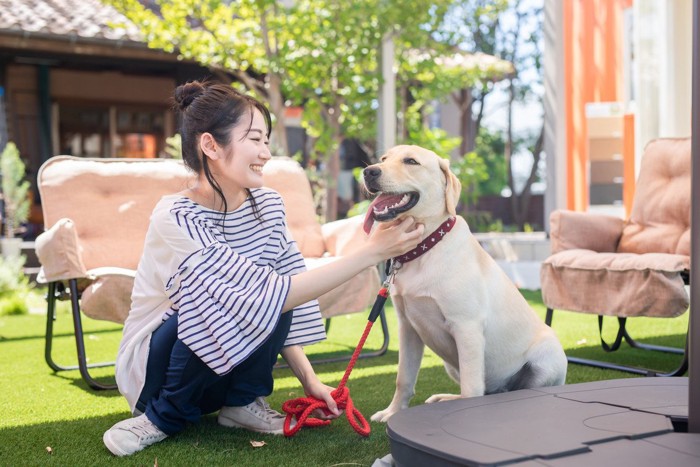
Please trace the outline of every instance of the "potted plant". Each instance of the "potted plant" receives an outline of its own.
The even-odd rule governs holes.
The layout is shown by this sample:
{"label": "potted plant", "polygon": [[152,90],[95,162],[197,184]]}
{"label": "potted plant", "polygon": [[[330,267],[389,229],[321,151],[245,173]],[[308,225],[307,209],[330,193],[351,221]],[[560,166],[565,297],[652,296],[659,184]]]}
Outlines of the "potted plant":
{"label": "potted plant", "polygon": [[15,258],[20,256],[22,239],[15,237],[21,227],[28,219],[30,204],[28,196],[29,183],[25,178],[25,165],[21,158],[15,143],[7,143],[0,156],[0,167],[3,209],[3,236],[0,240],[0,245],[3,256]]}

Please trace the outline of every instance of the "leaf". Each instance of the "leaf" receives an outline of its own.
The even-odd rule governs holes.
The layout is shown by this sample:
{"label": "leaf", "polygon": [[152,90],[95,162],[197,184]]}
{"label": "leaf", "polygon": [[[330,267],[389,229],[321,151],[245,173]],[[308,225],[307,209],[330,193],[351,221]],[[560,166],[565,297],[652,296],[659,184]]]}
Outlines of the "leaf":
{"label": "leaf", "polygon": [[263,441],[259,441],[251,440],[250,442],[251,446],[255,448],[259,448],[265,446],[266,444],[267,443]]}

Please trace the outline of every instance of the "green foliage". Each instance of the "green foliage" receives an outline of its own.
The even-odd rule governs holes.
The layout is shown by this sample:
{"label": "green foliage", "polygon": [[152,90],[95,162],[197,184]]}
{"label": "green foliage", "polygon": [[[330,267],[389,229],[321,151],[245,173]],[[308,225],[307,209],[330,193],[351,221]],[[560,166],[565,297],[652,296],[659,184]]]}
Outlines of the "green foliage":
{"label": "green foliage", "polygon": [[26,301],[30,288],[29,280],[22,270],[26,260],[23,255],[15,258],[9,258],[0,256],[0,315],[5,315],[24,314],[28,312],[28,307]]}
{"label": "green foliage", "polygon": [[[406,127],[409,134],[405,144],[414,144],[431,150],[442,157],[448,158],[450,154],[460,146],[461,138],[451,136],[444,130],[440,128],[429,128],[423,121],[421,112],[427,108],[420,100],[408,108],[406,115]],[[480,184],[489,179],[489,173],[487,165],[482,157],[476,152],[471,152],[464,155],[457,161],[451,163],[451,169],[462,185],[462,191],[460,197],[461,202],[471,204],[475,203],[480,193]]]}
{"label": "green foliage", "polygon": [[28,308],[25,294],[17,292],[6,296],[0,296],[0,315],[22,315],[28,313]]}
{"label": "green foliage", "polygon": [[402,143],[405,144],[414,144],[430,150],[444,157],[459,147],[461,140],[460,138],[451,136],[444,130],[440,128],[431,128],[423,121],[423,112],[432,110],[423,102],[419,100],[408,107],[405,117],[405,123],[408,136]]}
{"label": "green foliage", "polygon": [[27,221],[29,213],[30,203],[28,196],[28,191],[30,186],[29,182],[25,180],[25,165],[20,156],[18,149],[14,143],[10,142],[4,148],[0,157],[0,171],[2,175],[2,194],[4,202],[5,226],[5,236],[12,238],[17,232],[21,225]]}
{"label": "green foliage", "polygon": [[[185,0],[157,1],[148,5],[136,0],[105,0],[139,27],[150,47],[178,53],[184,58],[195,60],[205,66],[229,71],[252,93],[272,104],[275,100],[305,107],[304,126],[313,137],[319,137],[320,153],[332,152],[333,138],[321,138],[327,133],[368,140],[376,135],[376,98],[381,78],[378,63],[378,52],[384,34],[391,34],[396,44],[401,79],[407,83],[421,81],[420,88],[441,88],[439,92],[425,92],[430,98],[489,77],[502,63],[491,66],[476,62],[472,65],[435,63],[430,55],[408,52],[440,49],[432,34],[444,25],[444,16],[454,2],[450,0],[406,0],[398,3],[381,0],[360,0],[349,2],[330,0],[301,0],[290,2],[269,0],[209,1]],[[279,90],[271,86],[278,82]]]}
{"label": "green foliage", "polygon": [[369,208],[369,205],[372,203],[368,200],[364,200],[354,204],[348,211],[347,217],[351,217],[362,214],[365,214]]}
{"label": "green foliage", "polygon": [[182,159],[182,149],[181,136],[178,132],[172,136],[166,138],[166,146],[165,151],[171,158],[176,159]]}
{"label": "green foliage", "polygon": [[481,127],[475,141],[475,150],[485,163],[488,176],[478,182],[478,193],[481,195],[500,195],[503,189],[508,186],[507,166],[505,158],[505,140],[502,133]]}
{"label": "green foliage", "polygon": [[474,204],[480,195],[479,184],[489,178],[487,166],[482,158],[475,152],[471,152],[466,154],[456,163],[451,164],[451,169],[459,180],[462,186],[462,191],[460,195],[460,199],[463,203]]}

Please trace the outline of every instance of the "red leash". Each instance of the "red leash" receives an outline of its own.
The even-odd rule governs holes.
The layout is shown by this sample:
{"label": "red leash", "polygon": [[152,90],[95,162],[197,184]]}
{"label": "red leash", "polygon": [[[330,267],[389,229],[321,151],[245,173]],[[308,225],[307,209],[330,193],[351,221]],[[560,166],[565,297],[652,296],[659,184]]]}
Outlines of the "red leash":
{"label": "red leash", "polygon": [[[389,283],[387,279],[378,294],[362,336],[353,354],[339,385],[331,394],[340,410],[344,410],[349,423],[359,435],[367,437],[370,433],[370,426],[359,410],[355,408],[346,384],[350,374],[358,358],[374,322],[382,309],[387,298]],[[310,396],[288,400],[281,406],[286,415],[284,426],[284,436],[291,437],[304,426],[315,427],[330,424],[331,420],[324,420],[316,418],[310,416],[313,411],[319,408],[330,414],[325,401]],[[291,427],[293,418],[297,418],[295,426]]]}

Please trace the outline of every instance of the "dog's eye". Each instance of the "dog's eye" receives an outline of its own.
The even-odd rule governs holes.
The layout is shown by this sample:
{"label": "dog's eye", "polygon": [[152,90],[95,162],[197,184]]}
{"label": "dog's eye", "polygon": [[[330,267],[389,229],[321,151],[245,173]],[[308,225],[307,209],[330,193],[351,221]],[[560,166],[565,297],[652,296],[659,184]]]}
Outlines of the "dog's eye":
{"label": "dog's eye", "polygon": [[415,159],[406,157],[408,158],[406,158],[403,159],[404,164],[411,165],[420,165]]}

